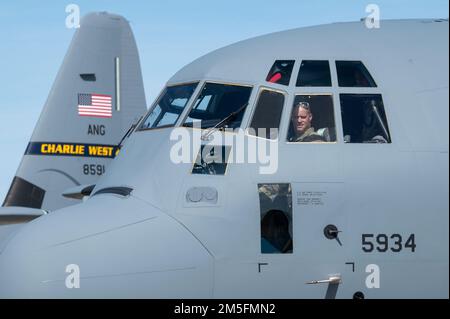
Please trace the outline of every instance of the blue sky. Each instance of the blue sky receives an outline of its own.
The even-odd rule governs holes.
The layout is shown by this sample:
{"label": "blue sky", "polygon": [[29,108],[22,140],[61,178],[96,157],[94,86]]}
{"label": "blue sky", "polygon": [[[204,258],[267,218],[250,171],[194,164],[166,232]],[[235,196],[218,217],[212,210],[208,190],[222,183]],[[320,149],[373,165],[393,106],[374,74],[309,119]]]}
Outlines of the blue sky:
{"label": "blue sky", "polygon": [[28,1],[18,0],[5,2],[0,5],[0,94],[0,147],[2,155],[0,161],[0,203],[2,203],[22,156],[75,29],[65,28],[66,5],[73,3],[79,5],[82,15],[94,11],[106,11],[123,15],[131,22],[140,54],[147,104],[151,103],[164,84],[178,69],[198,57],[212,50],[240,40],[263,34],[292,28],[333,22],[358,20],[366,15],[365,6],[373,2],[379,6],[382,19],[407,18],[448,18],[449,0],[374,0],[370,1],[350,0],[282,0],[278,1],[234,0],[219,1],[207,0],[124,1],[102,0],[64,1],[58,0]]}

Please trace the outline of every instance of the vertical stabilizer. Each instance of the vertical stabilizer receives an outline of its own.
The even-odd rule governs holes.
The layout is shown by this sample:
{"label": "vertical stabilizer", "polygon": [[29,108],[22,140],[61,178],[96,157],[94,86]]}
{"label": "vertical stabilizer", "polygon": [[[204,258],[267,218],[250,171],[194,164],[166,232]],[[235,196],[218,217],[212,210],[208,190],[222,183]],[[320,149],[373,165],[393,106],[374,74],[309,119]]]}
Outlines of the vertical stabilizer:
{"label": "vertical stabilizer", "polygon": [[63,197],[62,193],[66,190],[81,185],[95,184],[97,179],[104,174],[108,164],[117,154],[117,145],[130,126],[146,111],[146,105],[139,58],[136,44],[129,23],[121,16],[105,13],[92,13],[82,18],[81,25],[75,34],[50,92],[32,136],[3,205],[8,207],[15,206],[52,210],[78,203],[78,200]]}

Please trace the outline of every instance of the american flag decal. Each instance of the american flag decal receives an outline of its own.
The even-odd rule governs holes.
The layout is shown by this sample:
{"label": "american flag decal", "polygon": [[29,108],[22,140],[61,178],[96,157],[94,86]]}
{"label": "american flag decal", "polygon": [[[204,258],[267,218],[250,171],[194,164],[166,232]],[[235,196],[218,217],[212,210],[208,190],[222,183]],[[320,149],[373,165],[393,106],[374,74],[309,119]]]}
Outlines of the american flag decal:
{"label": "american flag decal", "polygon": [[97,94],[93,93],[94,94],[78,94],[78,115],[83,116],[95,117],[108,118],[112,118],[112,99],[110,95]]}

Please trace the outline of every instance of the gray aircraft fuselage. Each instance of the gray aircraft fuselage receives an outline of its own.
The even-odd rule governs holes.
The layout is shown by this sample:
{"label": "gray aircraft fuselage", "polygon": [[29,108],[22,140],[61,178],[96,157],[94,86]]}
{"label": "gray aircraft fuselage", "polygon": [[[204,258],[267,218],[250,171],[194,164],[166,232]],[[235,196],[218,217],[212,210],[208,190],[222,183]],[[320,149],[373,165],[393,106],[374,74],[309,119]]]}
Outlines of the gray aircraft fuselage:
{"label": "gray aircraft fuselage", "polygon": [[[9,242],[0,255],[0,297],[125,298],[350,298],[362,296],[366,298],[448,298],[449,287],[448,184],[448,21],[408,20],[404,21],[381,21],[381,29],[367,29],[363,23],[342,23],[290,30],[243,41],[215,51],[186,66],[167,82],[168,87],[198,82],[173,125],[150,128],[145,127],[147,117],[126,141],[123,149],[97,184],[91,197],[82,204],[62,209],[30,222]],[[239,126],[244,129],[252,125],[264,90],[284,97],[280,112],[278,140],[271,140],[246,134],[245,138],[277,150],[277,169],[267,174],[260,174],[266,163],[228,163],[223,173],[196,174],[194,162],[174,163],[170,154],[177,142],[171,136],[173,129],[182,126],[194,106],[209,84],[247,86],[251,92]],[[326,97],[336,134],[335,141],[298,143],[288,139],[293,109],[298,98],[314,100],[317,96]],[[389,132],[382,143],[354,142],[356,137],[349,132],[347,99],[362,100],[369,96],[374,101],[381,97]],[[289,232],[291,248],[281,253],[271,253],[263,249],[262,237],[266,205],[274,211],[289,210]],[[377,84],[348,87],[340,85],[339,61],[361,61]],[[328,61],[331,83],[327,86],[297,85],[304,61]],[[276,60],[293,60],[292,75],[287,85],[276,83],[283,74],[268,78],[267,74]],[[80,287],[71,289],[66,287],[67,265],[79,266]],[[224,143],[237,153],[232,140],[238,134],[216,131],[215,135],[232,137]],[[158,99],[148,112],[150,118],[158,106]],[[198,129],[186,128],[187,133],[194,136]],[[276,205],[276,197],[285,199]]]}

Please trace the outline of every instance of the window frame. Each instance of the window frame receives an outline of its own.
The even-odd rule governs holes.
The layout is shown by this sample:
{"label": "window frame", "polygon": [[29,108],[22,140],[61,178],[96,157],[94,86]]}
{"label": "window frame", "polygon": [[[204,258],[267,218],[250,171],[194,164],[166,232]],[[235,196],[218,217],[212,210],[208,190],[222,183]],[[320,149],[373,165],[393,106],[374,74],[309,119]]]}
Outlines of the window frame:
{"label": "window frame", "polygon": [[[334,63],[334,67],[336,67],[335,63],[336,61],[329,58],[320,59],[316,58],[302,58],[299,62],[296,80],[292,82],[296,83],[292,83],[294,87],[298,89],[301,88],[311,89],[312,88],[320,88],[330,90],[336,86],[333,85],[334,81],[332,73],[333,73],[332,67],[331,65],[333,61]],[[313,62],[315,61],[326,62],[328,63],[328,67],[330,79],[330,85],[328,86],[299,86],[297,85],[298,79],[300,75],[302,63],[305,61],[309,61]],[[336,80],[337,82],[337,77]]]}
{"label": "window frame", "polygon": [[[135,132],[147,131],[166,128],[172,127],[176,127],[178,123],[180,118],[188,107],[189,107],[196,92],[200,86],[201,81],[189,81],[166,85],[160,92],[156,99],[155,99],[145,115],[142,118],[137,125]],[[146,128],[141,128],[142,124],[146,121],[149,116],[154,110],[159,103],[160,100],[166,92],[168,88],[192,84],[194,84],[197,83],[197,86],[188,100],[183,110],[178,117],[174,124],[162,125],[162,126]]]}
{"label": "window frame", "polygon": [[193,161],[189,171],[189,175],[191,176],[195,176],[201,178],[222,177],[227,175],[229,168],[230,164],[229,160],[232,153],[232,146],[226,145],[221,145],[225,150],[226,153],[227,149],[228,149],[227,159],[224,173],[222,174],[201,174],[193,173],[194,168],[196,164],[196,161],[198,156],[202,150],[202,147],[209,146],[211,146],[216,147],[220,145],[214,145],[205,144],[201,143],[200,146],[199,151],[196,155],[194,160]]}
{"label": "window frame", "polygon": [[395,144],[396,126],[391,124],[395,121],[395,112],[393,112],[389,106],[390,102],[390,96],[389,91],[384,89],[383,82],[376,82],[377,87],[340,87],[339,85],[336,61],[360,61],[367,70],[375,82],[375,79],[375,78],[380,79],[377,75],[379,72],[375,65],[371,62],[370,58],[364,55],[354,56],[346,56],[338,55],[340,56],[335,56],[330,60],[332,71],[332,77],[337,86],[333,86],[335,105],[338,105],[335,111],[335,117],[340,119],[336,123],[337,128],[336,137],[338,142],[347,145],[369,145],[373,143],[344,143],[344,132],[343,121],[341,111],[341,105],[340,94],[356,94],[360,95],[369,94],[377,94],[381,95],[383,102],[384,110],[388,124],[391,143],[383,143],[386,145],[391,145]]}
{"label": "window frame", "polygon": [[[386,106],[386,100],[385,98],[387,94],[383,94],[378,90],[372,92],[362,91],[358,90],[358,92],[349,92],[347,91],[338,93],[338,99],[340,110],[340,117],[342,129],[341,135],[343,144],[348,145],[369,145],[373,144],[384,145],[391,145],[395,143],[392,137],[393,133],[392,132],[392,126],[390,120],[391,116],[390,116]],[[365,96],[366,95],[379,95],[383,105],[383,110],[385,117],[386,123],[383,123],[387,129],[389,140],[387,143],[374,143],[354,142],[346,143],[344,140],[344,133],[345,131],[344,126],[344,122],[342,114],[342,104],[341,95]],[[372,87],[367,87],[372,89],[376,89],[378,88]],[[359,86],[358,89],[362,89]]]}
{"label": "window frame", "polygon": [[[337,144],[340,142],[339,133],[338,127],[336,119],[337,118],[336,113],[335,93],[331,92],[293,92],[291,99],[291,106],[287,108],[289,109],[288,118],[289,124],[288,122],[287,128],[284,135],[284,142],[289,145],[308,145],[308,144],[312,145],[323,144],[328,145],[333,144]],[[294,107],[294,103],[298,95],[299,97],[304,95],[315,96],[330,96],[332,104],[333,112],[334,123],[336,132],[336,137],[335,141],[314,142],[292,142],[288,140],[289,136],[289,130],[292,113]],[[336,94],[339,95],[339,93]],[[341,120],[342,123],[342,117]],[[340,107],[340,103],[339,106]]]}
{"label": "window frame", "polygon": [[[183,112],[178,120],[177,126],[182,127],[189,115],[195,105],[196,102],[200,96],[204,88],[208,84],[220,84],[224,85],[237,86],[251,88],[247,106],[245,109],[242,119],[241,124],[239,128],[242,128],[244,123],[246,113],[247,113],[249,108],[252,104],[252,100],[254,93],[254,89],[255,85],[242,83],[222,81],[203,79],[200,84],[194,92],[195,98],[191,100],[185,109],[189,108],[187,111],[185,110]],[[208,129],[198,128],[193,126],[191,127],[184,127],[191,129],[199,129],[202,131],[210,129],[209,127]]]}
{"label": "window frame", "polygon": [[[336,81],[337,85],[336,88],[341,89],[378,89],[379,87],[378,83],[375,79],[371,72],[364,62],[363,59],[351,59],[346,58],[342,59],[334,59],[334,66],[336,74]],[[375,86],[341,86],[339,82],[338,62],[358,62],[362,65],[372,81],[374,85]]]}
{"label": "window frame", "polygon": [[[289,182],[265,181],[261,181],[256,183],[258,205],[257,206],[259,225],[259,249],[258,254],[261,256],[292,256],[296,253],[295,246],[295,225],[294,221],[295,219],[293,201],[293,196],[292,198],[293,190],[293,183]],[[270,185],[288,185],[291,202],[290,212],[279,210],[285,215],[289,222],[290,237],[292,248],[292,250],[287,252],[263,252],[262,249],[261,241],[263,237],[262,228],[262,214],[263,208],[261,204],[260,189],[265,186],[269,186]],[[270,209],[265,212],[265,217],[268,212],[276,210],[276,207]],[[289,200],[287,203],[289,208]]]}
{"label": "window frame", "polygon": [[[294,73],[297,62],[297,59],[291,58],[293,59],[275,59],[270,68],[265,79],[265,83],[267,84],[268,83],[274,85],[276,85],[287,88],[291,86],[292,84],[292,78],[295,73]],[[270,82],[268,79],[268,77],[276,63],[281,61],[288,62],[293,62],[291,71],[289,76],[288,83],[289,84],[282,84],[274,82]]]}
{"label": "window frame", "polygon": [[[280,89],[271,87],[264,85],[260,85],[258,88],[255,99],[252,105],[252,109],[247,122],[245,134],[247,136],[251,136],[257,138],[263,138],[264,140],[275,141],[280,140],[281,135],[283,127],[283,120],[286,110],[286,104],[289,99],[289,93],[285,90]],[[251,128],[252,121],[255,114],[259,99],[261,95],[264,90],[279,93],[284,96],[284,100],[280,117],[279,125],[278,130],[279,130],[278,135],[278,139],[269,139],[261,137],[257,135],[250,135],[247,129]]]}

